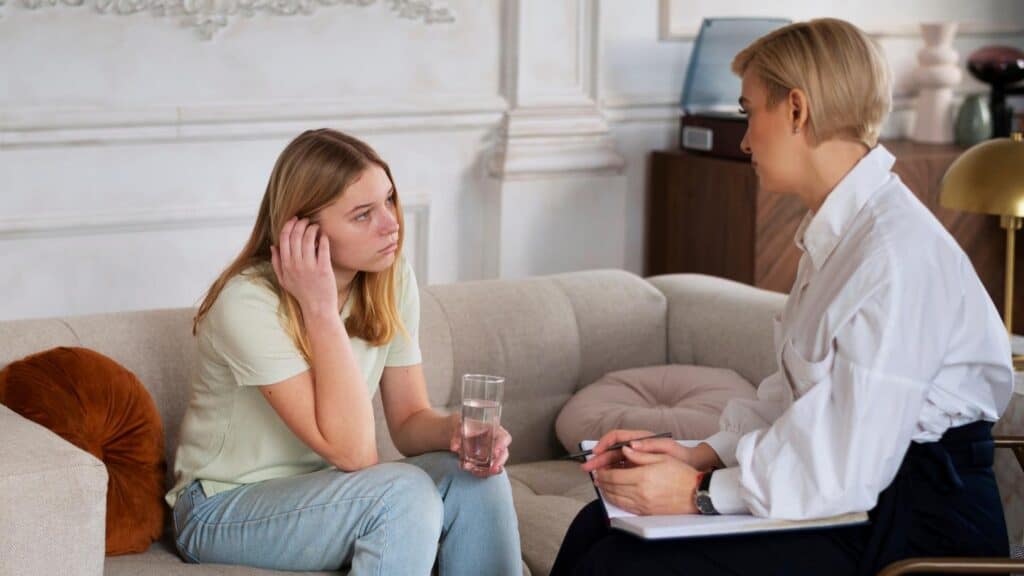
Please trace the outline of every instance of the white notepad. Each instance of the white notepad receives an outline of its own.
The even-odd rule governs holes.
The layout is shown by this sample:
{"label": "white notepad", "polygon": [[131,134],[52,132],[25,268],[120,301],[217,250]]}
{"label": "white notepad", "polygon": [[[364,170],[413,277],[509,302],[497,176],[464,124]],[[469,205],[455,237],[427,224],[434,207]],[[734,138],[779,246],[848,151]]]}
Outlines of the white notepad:
{"label": "white notepad", "polygon": [[[673,515],[639,516],[624,510],[607,501],[598,487],[597,492],[604,505],[612,527],[625,531],[646,539],[684,538],[736,535],[764,532],[847,526],[866,523],[868,519],[867,513],[861,512],[819,519],[795,521],[757,517],[749,514],[737,514],[708,516],[702,515]],[[581,450],[591,450],[598,442],[589,440],[580,443]],[[678,441],[681,445],[693,447],[700,443],[699,441]]]}

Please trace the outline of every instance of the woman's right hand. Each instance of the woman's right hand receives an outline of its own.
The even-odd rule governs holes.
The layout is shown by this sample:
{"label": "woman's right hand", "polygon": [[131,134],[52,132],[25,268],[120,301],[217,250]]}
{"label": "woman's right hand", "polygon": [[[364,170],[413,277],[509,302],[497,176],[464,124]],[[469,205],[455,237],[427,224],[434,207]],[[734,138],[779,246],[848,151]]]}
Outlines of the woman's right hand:
{"label": "woman's right hand", "polygon": [[609,447],[616,443],[629,441],[647,436],[655,435],[654,433],[646,430],[627,430],[617,429],[606,433],[601,437],[593,449],[593,457],[582,465],[583,470],[589,472],[617,464],[625,460],[621,450],[613,450],[609,451]]}
{"label": "woman's right hand", "polygon": [[637,452],[665,454],[675,459],[683,462],[696,469],[701,471],[713,468],[720,468],[724,466],[718,455],[710,445],[703,442],[694,447],[683,446],[671,438],[656,438],[654,439],[642,440],[631,442],[630,447]]}
{"label": "woman's right hand", "polygon": [[279,237],[279,246],[271,246],[272,265],[280,285],[297,300],[305,316],[310,317],[325,314],[338,315],[338,294],[337,283],[331,263],[329,243],[326,238],[320,239],[319,225],[304,219],[294,217],[285,223]]}
{"label": "woman's right hand", "polygon": [[655,453],[665,454],[699,470],[704,470],[713,467],[722,467],[722,463],[712,448],[704,442],[693,448],[680,445],[676,440],[669,438],[657,438],[645,440],[635,440],[654,435],[654,433],[646,430],[614,430],[604,434],[594,449],[594,457],[582,465],[582,469],[588,472],[617,464],[625,458],[620,450],[608,451],[609,446],[619,442],[630,442],[630,447],[638,452]]}

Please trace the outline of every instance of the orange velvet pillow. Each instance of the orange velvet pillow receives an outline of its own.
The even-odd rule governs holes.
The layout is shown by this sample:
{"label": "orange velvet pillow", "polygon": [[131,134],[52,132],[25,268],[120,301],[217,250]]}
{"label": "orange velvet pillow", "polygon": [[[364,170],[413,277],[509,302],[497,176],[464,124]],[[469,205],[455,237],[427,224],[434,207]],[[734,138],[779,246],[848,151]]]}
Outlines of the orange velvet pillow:
{"label": "orange velvet pillow", "polygon": [[106,531],[106,555],[114,555],[146,551],[152,541],[160,537],[164,524],[164,437],[160,416],[152,399],[135,375],[111,359],[90,349],[61,347],[42,352],[10,364],[0,374],[0,402],[27,418],[46,427],[78,447],[89,452],[105,463],[109,475],[107,498]]}

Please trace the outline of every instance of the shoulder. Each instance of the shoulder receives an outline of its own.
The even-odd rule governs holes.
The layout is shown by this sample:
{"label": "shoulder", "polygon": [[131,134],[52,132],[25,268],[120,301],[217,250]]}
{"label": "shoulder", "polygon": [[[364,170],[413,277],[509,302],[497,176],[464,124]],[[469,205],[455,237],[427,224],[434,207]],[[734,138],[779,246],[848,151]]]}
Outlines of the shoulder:
{"label": "shoulder", "polygon": [[860,271],[866,281],[874,284],[884,283],[909,296],[915,293],[928,292],[946,302],[954,301],[963,295],[965,263],[970,270],[969,261],[960,246],[933,214],[902,182],[896,175],[892,175],[888,183],[872,197],[852,232],[851,243],[861,262]]}
{"label": "shoulder", "polygon": [[262,269],[253,266],[228,280],[210,309],[204,324],[208,323],[212,327],[222,327],[226,325],[243,325],[258,317],[277,316],[280,299],[270,286]]}
{"label": "shoulder", "polygon": [[949,266],[959,267],[965,255],[960,246],[936,217],[896,175],[892,175],[890,181],[871,200],[866,206],[869,216],[865,220],[871,231],[871,248],[882,252],[888,258],[897,260],[909,270],[922,267]]}
{"label": "shoulder", "polygon": [[410,262],[403,255],[395,264],[394,280],[395,282],[395,291],[397,298],[400,303],[408,298],[418,297],[418,282],[413,268]]}

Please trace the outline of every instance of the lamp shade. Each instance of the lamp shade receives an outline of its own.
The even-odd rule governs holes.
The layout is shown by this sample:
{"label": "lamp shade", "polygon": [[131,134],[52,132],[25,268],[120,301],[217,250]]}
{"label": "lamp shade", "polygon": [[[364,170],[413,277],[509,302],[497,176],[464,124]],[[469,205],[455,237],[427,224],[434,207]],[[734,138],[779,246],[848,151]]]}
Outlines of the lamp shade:
{"label": "lamp shade", "polygon": [[1013,138],[1002,138],[985,141],[972,147],[962,154],[950,165],[941,182],[940,203],[943,207],[955,210],[1005,216],[1024,217],[1024,143],[1017,132]]}

